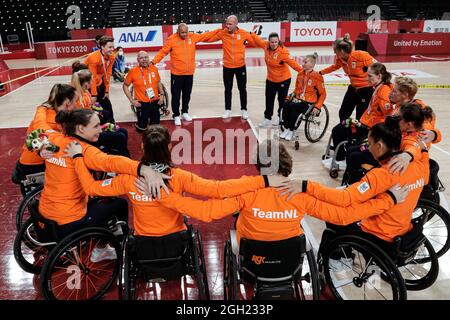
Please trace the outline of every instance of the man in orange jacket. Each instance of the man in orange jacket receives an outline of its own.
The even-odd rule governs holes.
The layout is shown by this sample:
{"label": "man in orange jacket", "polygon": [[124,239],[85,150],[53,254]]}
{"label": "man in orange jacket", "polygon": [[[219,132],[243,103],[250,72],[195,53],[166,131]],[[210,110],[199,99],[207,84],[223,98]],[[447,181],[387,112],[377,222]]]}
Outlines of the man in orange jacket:
{"label": "man in orange jacket", "polygon": [[236,74],[237,83],[240,95],[241,111],[242,119],[248,119],[247,104],[247,97],[246,84],[247,80],[245,60],[245,45],[248,41],[252,46],[256,47],[256,43],[252,38],[249,32],[238,28],[238,18],[234,15],[230,15],[226,21],[226,28],[217,33],[208,40],[208,42],[214,42],[222,39],[223,53],[223,78],[225,89],[225,112],[223,116],[224,119],[231,117],[231,107],[232,95],[233,79]]}
{"label": "man in orange jacket", "polygon": [[170,57],[172,108],[174,121],[177,126],[181,125],[180,112],[180,99],[182,95],[182,103],[181,118],[186,121],[190,121],[193,119],[188,115],[189,105],[193,83],[193,77],[196,65],[195,63],[196,43],[206,41],[213,35],[219,31],[217,30],[201,34],[189,33],[188,26],[184,23],[179,23],[177,33],[170,36],[151,62],[152,64],[156,64],[162,60],[169,53]]}

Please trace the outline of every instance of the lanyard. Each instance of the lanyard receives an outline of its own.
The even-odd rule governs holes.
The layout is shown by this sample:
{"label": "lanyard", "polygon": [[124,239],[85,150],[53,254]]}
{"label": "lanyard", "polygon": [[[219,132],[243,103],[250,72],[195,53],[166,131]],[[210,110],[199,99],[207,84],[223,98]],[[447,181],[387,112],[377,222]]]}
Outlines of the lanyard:
{"label": "lanyard", "polygon": [[[147,89],[147,83],[145,78],[144,69],[140,68],[142,74],[143,82],[144,80],[144,85]],[[146,69],[148,72],[148,79],[150,86],[152,83],[151,77],[150,75],[150,71],[148,67]]]}
{"label": "lanyard", "polygon": [[[301,95],[301,99],[304,99],[304,94],[305,96],[306,89],[309,79],[309,73],[311,72],[306,73],[305,71],[305,74],[302,79],[302,81],[303,91]],[[305,82],[305,78],[308,78],[306,82],[306,85]]]}
{"label": "lanyard", "polygon": [[103,54],[102,53],[101,51],[102,66],[103,64],[104,74],[105,79],[106,81],[107,73],[107,69],[109,66],[110,62],[108,59],[108,65],[106,65]]}

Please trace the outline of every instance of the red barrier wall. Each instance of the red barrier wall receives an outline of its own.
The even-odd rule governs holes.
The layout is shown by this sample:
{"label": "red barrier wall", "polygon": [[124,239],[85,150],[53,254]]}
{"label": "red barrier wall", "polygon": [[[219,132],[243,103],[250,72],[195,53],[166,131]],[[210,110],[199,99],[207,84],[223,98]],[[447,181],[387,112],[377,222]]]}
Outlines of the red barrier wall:
{"label": "red barrier wall", "polygon": [[65,58],[78,57],[90,53],[95,45],[95,40],[73,40],[71,41],[49,42],[35,43],[35,49],[36,59],[54,59]]}
{"label": "red barrier wall", "polygon": [[420,54],[450,54],[450,33],[422,33],[418,34],[368,34],[368,51],[373,55],[397,55]]}

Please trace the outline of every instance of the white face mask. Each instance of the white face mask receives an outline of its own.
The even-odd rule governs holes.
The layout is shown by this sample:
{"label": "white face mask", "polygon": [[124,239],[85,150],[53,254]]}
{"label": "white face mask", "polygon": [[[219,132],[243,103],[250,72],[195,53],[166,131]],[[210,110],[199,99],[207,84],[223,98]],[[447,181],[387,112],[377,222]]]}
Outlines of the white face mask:
{"label": "white face mask", "polygon": [[118,55],[121,56],[123,55],[123,51],[118,51]]}

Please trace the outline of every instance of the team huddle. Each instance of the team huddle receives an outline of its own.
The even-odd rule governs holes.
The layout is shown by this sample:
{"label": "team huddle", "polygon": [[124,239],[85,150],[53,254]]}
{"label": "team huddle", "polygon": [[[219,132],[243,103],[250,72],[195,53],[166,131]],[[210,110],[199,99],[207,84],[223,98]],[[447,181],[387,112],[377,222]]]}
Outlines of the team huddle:
{"label": "team huddle", "polygon": [[[406,77],[393,78],[384,65],[378,62],[367,52],[356,50],[347,35],[334,41],[335,64],[319,71],[314,70],[318,55],[311,54],[304,57],[301,65],[292,58],[276,33],[270,34],[267,41],[257,35],[238,28],[236,16],[229,16],[225,28],[200,34],[189,33],[187,24],[179,24],[177,33],[169,37],[162,48],[152,60],[144,50],[138,53],[136,67],[130,69],[124,79],[123,90],[137,114],[136,130],[142,135],[142,159],[133,161],[128,150],[128,131],[116,124],[109,94],[114,58],[114,39],[104,35],[99,41],[99,50],[90,54],[84,61],[73,63],[71,83],[54,85],[47,101],[38,107],[26,135],[40,129],[57,150],[33,149],[25,144],[13,174],[13,181],[20,185],[23,196],[29,191],[23,183],[28,175],[46,173],[38,207],[39,216],[56,223],[57,239],[61,240],[79,230],[94,226],[104,227],[113,219],[128,223],[128,201],[117,196],[125,195],[131,203],[134,235],[149,240],[186,231],[185,215],[208,223],[239,212],[236,225],[236,240],[280,241],[304,235],[300,221],[307,214],[327,222],[327,228],[322,237],[319,253],[336,237],[356,231],[387,250],[394,245],[395,237],[404,235],[413,229],[411,218],[424,186],[430,182],[430,167],[437,164],[428,155],[429,147],[442,139],[441,132],[435,127],[436,115],[427,103],[415,98],[419,86],[413,79]],[[171,158],[171,139],[168,129],[160,124],[160,107],[167,102],[157,65],[166,55],[170,55],[171,106],[175,125],[180,126],[182,121],[191,121],[189,106],[195,71],[195,50],[197,42],[213,42],[222,40],[225,111],[222,118],[231,118],[231,100],[234,75],[238,85],[242,119],[248,119],[246,81],[245,44],[263,49],[267,70],[264,119],[259,126],[263,128],[273,126],[283,128],[276,140],[264,141],[257,150],[257,168],[272,168],[270,163],[261,163],[259,155],[261,148],[274,152],[272,146],[276,142],[279,166],[265,175],[220,181],[206,179],[175,166]],[[330,170],[334,166],[345,171],[342,183],[345,188],[336,189],[311,181],[289,179],[293,166],[293,160],[285,145],[295,137],[301,115],[320,116],[327,97],[323,76],[341,68],[351,80],[339,111],[339,119],[335,119],[330,142],[334,155],[323,159],[323,165]],[[116,250],[109,246],[97,246],[89,258],[93,263],[117,259]],[[348,257],[335,255],[331,262],[337,270]],[[294,91],[290,94],[291,68],[297,72]],[[207,197],[204,201],[188,197],[184,193]],[[278,108],[274,117],[274,106],[277,95]]]}

